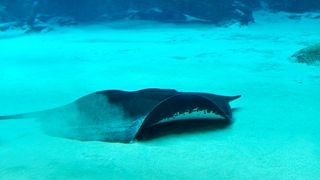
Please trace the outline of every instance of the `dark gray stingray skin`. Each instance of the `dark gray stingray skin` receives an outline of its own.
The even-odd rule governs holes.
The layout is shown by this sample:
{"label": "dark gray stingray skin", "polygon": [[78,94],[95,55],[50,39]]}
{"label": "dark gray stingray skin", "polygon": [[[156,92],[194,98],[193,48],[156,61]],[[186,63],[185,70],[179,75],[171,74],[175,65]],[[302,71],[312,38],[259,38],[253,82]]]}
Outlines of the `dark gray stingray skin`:
{"label": "dark gray stingray skin", "polygon": [[140,131],[145,128],[151,127],[163,122],[185,120],[191,116],[191,119],[222,119],[226,121],[231,121],[232,114],[229,102],[241,96],[223,96],[206,93],[180,92],[170,89],[145,89],[132,92],[117,90],[108,90],[96,92],[82,97],[70,104],[60,107],[44,111],[21,114],[4,116],[0,116],[0,120],[23,118],[38,118],[46,132],[51,135],[82,140],[96,140],[112,142],[121,142],[125,143],[133,141]]}

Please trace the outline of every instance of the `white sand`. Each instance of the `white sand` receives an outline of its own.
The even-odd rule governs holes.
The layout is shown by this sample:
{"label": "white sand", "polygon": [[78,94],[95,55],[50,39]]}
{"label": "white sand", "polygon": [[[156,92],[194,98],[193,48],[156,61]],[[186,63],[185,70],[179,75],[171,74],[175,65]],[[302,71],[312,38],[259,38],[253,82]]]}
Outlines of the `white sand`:
{"label": "white sand", "polygon": [[289,20],[285,14],[266,15],[260,12],[257,16],[258,22],[247,27],[232,26],[227,28],[194,25],[180,26],[155,24],[119,23],[72,28],[62,28],[50,33],[25,35],[20,32],[0,33],[0,114],[7,114],[39,110],[66,104],[88,93],[104,89],[114,89],[135,90],[148,87],[171,88],[183,91],[198,91],[229,95],[243,94],[242,98],[231,103],[233,107],[239,108],[234,114],[234,123],[231,127],[221,130],[182,134],[174,134],[147,141],[129,144],[96,142],[83,142],[44,135],[34,120],[16,120],[0,122],[0,179],[123,179],[306,179],[320,179],[320,68],[289,62],[288,57],[301,48],[318,41],[320,36],[320,21],[304,18],[300,20]]}

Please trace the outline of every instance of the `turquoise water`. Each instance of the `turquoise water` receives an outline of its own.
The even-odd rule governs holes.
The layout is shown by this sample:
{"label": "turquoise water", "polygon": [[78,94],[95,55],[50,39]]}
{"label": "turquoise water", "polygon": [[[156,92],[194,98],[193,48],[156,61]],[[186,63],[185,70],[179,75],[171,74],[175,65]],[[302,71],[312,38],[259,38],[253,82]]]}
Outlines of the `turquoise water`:
{"label": "turquoise water", "polygon": [[[54,23],[52,31],[30,32],[20,27],[16,27],[0,32],[0,115],[4,115],[38,111],[65,105],[87,94],[101,90],[116,89],[131,91],[152,87],[174,89],[186,92],[202,92],[226,95],[243,95],[240,99],[230,103],[234,107],[232,125],[220,128],[206,124],[198,126],[183,126],[176,124],[149,139],[127,143],[113,143],[101,141],[85,141],[49,135],[44,132],[42,125],[48,118],[13,119],[0,122],[0,179],[169,179],[318,179],[320,175],[319,113],[320,101],[320,73],[318,65],[298,63],[290,58],[293,54],[301,49],[319,42],[320,23],[317,12],[298,14],[299,18],[292,18],[292,13],[262,10],[253,12],[255,22],[248,25],[237,23],[220,26],[209,23],[180,23],[122,19],[114,21],[98,21],[61,26]],[[63,116],[57,120],[64,122]]]}

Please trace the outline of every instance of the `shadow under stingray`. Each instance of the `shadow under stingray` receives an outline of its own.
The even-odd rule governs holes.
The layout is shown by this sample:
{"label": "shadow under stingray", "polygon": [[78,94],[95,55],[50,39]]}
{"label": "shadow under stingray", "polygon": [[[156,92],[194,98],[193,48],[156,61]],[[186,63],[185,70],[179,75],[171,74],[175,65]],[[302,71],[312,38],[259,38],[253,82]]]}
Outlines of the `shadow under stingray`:
{"label": "shadow under stingray", "polygon": [[165,136],[177,134],[192,134],[222,130],[228,128],[233,123],[230,121],[218,119],[193,119],[191,120],[182,120],[163,123],[158,124],[148,128],[143,129],[137,134],[136,139],[139,141],[148,141],[163,137]]}

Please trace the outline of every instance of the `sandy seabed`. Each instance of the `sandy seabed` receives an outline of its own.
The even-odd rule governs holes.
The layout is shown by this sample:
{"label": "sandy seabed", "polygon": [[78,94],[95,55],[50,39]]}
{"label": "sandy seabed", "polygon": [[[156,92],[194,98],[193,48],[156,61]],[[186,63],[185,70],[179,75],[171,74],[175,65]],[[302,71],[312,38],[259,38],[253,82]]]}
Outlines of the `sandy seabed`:
{"label": "sandy seabed", "polygon": [[0,32],[0,115],[40,110],[63,105],[91,92],[106,89],[136,90],[150,87],[171,88],[183,91],[192,91],[207,92],[225,95],[243,95],[240,99],[233,102],[231,106],[238,109],[234,113],[234,123],[228,128],[217,130],[188,133],[169,134],[146,141],[140,141],[129,144],[98,142],[85,142],[48,136],[42,132],[37,121],[33,119],[4,121],[0,122],[0,179],[17,180],[30,179],[185,179],[320,179],[320,67],[294,63],[288,59],[297,50],[313,43],[319,42],[320,32],[320,20],[304,18],[297,20],[288,19],[286,14],[270,14],[262,12],[256,14],[257,22],[246,27],[235,25],[227,27],[217,27],[206,25],[179,25],[138,22],[121,22],[63,28],[58,28],[53,32],[27,35],[18,31]]}

